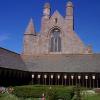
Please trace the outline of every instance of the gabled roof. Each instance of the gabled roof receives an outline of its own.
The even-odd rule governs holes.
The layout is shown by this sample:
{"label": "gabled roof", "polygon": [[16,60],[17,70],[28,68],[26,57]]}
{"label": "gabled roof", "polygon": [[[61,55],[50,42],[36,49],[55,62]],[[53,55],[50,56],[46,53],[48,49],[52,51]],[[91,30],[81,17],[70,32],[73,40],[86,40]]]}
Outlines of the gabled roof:
{"label": "gabled roof", "polygon": [[20,55],[21,54],[18,54],[9,50],[2,48],[0,48],[0,67],[5,68],[13,69],[20,70],[27,71],[27,68],[26,68],[22,59]]}
{"label": "gabled roof", "polygon": [[100,74],[100,54],[55,54],[47,55],[35,56],[29,57],[25,59],[22,59],[21,55],[20,57],[20,54],[15,53],[11,51],[1,48],[0,49],[0,67],[5,68],[20,70],[24,71],[35,72],[70,72],[68,73],[73,72],[93,72],[97,73],[99,72]]}
{"label": "gabled roof", "polygon": [[56,10],[50,18],[51,19],[58,18],[58,20],[63,20],[63,16]]}

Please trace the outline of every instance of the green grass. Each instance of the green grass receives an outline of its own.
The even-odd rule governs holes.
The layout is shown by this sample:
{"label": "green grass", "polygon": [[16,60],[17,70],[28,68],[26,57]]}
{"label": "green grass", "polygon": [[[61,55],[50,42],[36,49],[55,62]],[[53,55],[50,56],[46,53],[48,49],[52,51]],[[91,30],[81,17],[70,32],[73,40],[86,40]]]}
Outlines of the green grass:
{"label": "green grass", "polygon": [[68,98],[68,100],[70,100],[69,98],[71,98],[73,94],[73,88],[75,87],[70,86],[72,87],[67,86],[69,87],[65,86],[57,86],[51,85],[53,86],[45,85],[46,86],[42,85],[28,85],[24,86],[17,86],[13,87],[14,89],[14,90],[13,94],[6,94],[8,93],[0,95],[0,100],[41,100],[36,98],[40,98],[44,92],[46,98],[47,98],[46,100],[48,99],[53,100],[55,99],[51,99],[56,97],[52,97],[55,96],[57,97],[55,98],[63,98],[61,97],[65,98],[65,95],[67,99]]}
{"label": "green grass", "polygon": [[45,85],[46,86],[42,85],[28,85],[24,86],[18,86],[14,87],[14,94],[18,97],[30,98],[31,97],[36,98],[40,98],[44,92],[46,98],[47,97],[49,96],[49,97],[53,96],[51,97],[55,96],[58,97],[56,96],[61,97],[65,95],[67,96],[65,97],[69,97],[70,95],[70,98],[73,96],[74,92],[73,93],[74,87],[70,86],[71,87],[67,86],[57,86],[51,85],[53,86]]}
{"label": "green grass", "polygon": [[[25,99],[16,97],[15,95],[7,94],[4,94],[0,95],[0,100],[40,100],[35,98],[34,99],[32,98],[27,98]],[[92,95],[88,96],[90,95],[86,96],[85,97],[83,100],[100,100],[100,94],[97,94],[95,95],[90,96]]]}
{"label": "green grass", "polygon": [[6,94],[1,94],[0,96],[0,100],[40,100],[36,98],[27,98],[25,99],[16,97],[15,95],[4,93]]}
{"label": "green grass", "polygon": [[[74,87],[70,86],[71,87],[67,86],[69,87],[65,86],[53,86],[55,85],[50,86],[46,85],[48,86],[38,85],[28,85],[24,86],[18,86],[14,87],[15,90],[18,89],[18,95],[13,94],[9,94],[5,93],[6,94],[0,94],[0,100],[41,100],[34,97],[33,95],[33,98],[30,94],[32,91],[32,94],[39,93],[40,93],[40,95],[44,92],[42,91],[46,91],[48,96],[49,94],[51,97],[52,94],[51,90],[53,91],[54,90],[56,90],[56,95],[63,96],[65,95],[63,94],[67,92],[63,92],[66,91],[71,92],[68,90],[71,90],[72,91]],[[100,94],[96,94],[90,95],[89,94],[82,96],[84,98],[81,100],[100,100]],[[24,93],[23,95],[24,92],[28,94],[30,95],[24,97]],[[68,94],[64,94],[67,95],[68,97],[71,95]],[[85,89],[84,89],[81,87],[82,90],[87,90]],[[17,96],[20,94],[22,96]],[[26,89],[25,90],[25,91],[22,90]],[[51,89],[49,88],[51,87]],[[68,100],[70,100],[69,98]]]}
{"label": "green grass", "polygon": [[[0,96],[0,100],[40,100],[38,99],[34,98],[36,99],[31,98],[27,98],[25,99],[19,98],[13,95],[3,94],[1,98]],[[100,100],[100,94],[96,95],[84,97],[86,98],[83,100]]]}
{"label": "green grass", "polygon": [[0,95],[0,100],[21,100],[19,98],[14,95],[8,94],[5,93],[5,94]]}
{"label": "green grass", "polygon": [[90,95],[86,96],[85,95],[85,100],[100,100],[100,94],[94,94],[96,95],[92,95],[88,96]]}

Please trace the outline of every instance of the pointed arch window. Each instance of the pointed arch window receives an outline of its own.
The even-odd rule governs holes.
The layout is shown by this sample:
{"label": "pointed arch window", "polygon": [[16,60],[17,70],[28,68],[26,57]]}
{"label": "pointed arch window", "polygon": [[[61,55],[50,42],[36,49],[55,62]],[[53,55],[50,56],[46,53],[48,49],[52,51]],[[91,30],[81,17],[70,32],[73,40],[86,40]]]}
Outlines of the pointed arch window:
{"label": "pointed arch window", "polygon": [[61,43],[60,30],[58,29],[53,29],[51,32],[50,46],[50,52],[61,52]]}

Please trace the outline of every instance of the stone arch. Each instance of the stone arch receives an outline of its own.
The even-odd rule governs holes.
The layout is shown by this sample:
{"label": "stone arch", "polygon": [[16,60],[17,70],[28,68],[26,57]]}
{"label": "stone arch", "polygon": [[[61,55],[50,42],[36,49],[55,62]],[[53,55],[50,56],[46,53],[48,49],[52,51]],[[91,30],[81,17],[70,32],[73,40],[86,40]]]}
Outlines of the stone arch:
{"label": "stone arch", "polygon": [[62,36],[64,32],[63,32],[61,27],[57,26],[52,26],[49,30],[47,36],[48,38],[50,35],[52,30],[56,29],[56,28],[60,30]]}
{"label": "stone arch", "polygon": [[53,29],[52,27],[49,33],[49,48],[50,46],[49,51],[52,52],[61,52],[61,43],[62,39],[61,41],[61,36],[62,32],[61,34],[61,29],[57,27],[53,27]]}

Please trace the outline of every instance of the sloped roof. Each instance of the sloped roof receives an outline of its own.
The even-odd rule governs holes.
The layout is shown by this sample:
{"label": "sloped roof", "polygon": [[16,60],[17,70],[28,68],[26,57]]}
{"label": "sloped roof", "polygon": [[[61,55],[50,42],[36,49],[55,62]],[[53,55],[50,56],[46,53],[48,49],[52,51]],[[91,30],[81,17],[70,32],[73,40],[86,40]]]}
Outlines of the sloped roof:
{"label": "sloped roof", "polygon": [[11,69],[15,69],[24,71],[35,72],[100,72],[100,54],[56,54],[48,55],[34,56],[24,59],[21,58],[20,54],[15,53],[2,48],[0,48],[0,67],[8,68]]}
{"label": "sloped roof", "polygon": [[59,12],[57,9],[50,18],[52,18],[52,19],[56,17],[57,18],[63,19],[63,17]]}
{"label": "sloped roof", "polygon": [[58,21],[57,23],[59,23],[58,27],[60,24],[63,24],[64,20],[63,16],[59,13],[60,12],[56,10],[50,18],[50,22],[51,22],[53,26],[54,20],[55,18],[59,20]]}
{"label": "sloped roof", "polygon": [[27,71],[27,69],[24,64],[23,60],[21,59],[20,54],[18,54],[16,53],[3,48],[0,48],[0,67],[5,68],[13,69],[20,70]]}
{"label": "sloped roof", "polygon": [[100,54],[81,55],[76,54],[72,55],[71,54],[67,55],[61,54],[63,55],[51,55],[39,56],[28,59],[25,62],[26,66],[28,66],[28,70],[30,71],[39,72],[100,72]]}

